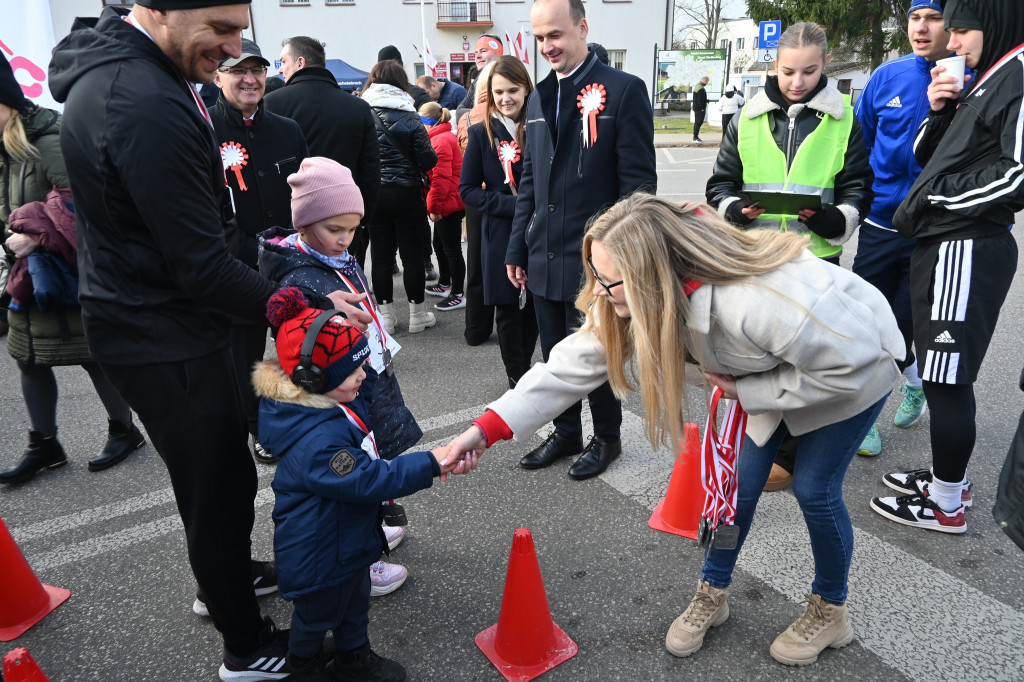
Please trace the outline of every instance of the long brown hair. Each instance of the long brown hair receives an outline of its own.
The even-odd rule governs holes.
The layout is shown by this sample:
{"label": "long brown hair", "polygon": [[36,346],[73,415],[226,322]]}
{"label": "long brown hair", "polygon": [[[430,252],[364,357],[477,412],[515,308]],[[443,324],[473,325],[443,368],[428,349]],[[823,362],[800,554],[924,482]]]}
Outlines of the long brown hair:
{"label": "long brown hair", "polygon": [[494,150],[495,144],[492,128],[492,118],[498,111],[497,105],[490,93],[494,75],[498,74],[525,90],[524,104],[516,118],[516,141],[520,148],[524,149],[526,113],[526,105],[525,101],[533,91],[533,85],[527,70],[520,60],[510,55],[504,55],[494,62],[487,77],[486,90],[489,94],[485,121],[487,122],[486,129],[490,146]]}
{"label": "long brown hair", "polygon": [[402,65],[398,61],[389,59],[377,62],[372,68],[364,85],[364,91],[371,85],[377,83],[391,85],[400,89],[411,95],[412,92],[408,77]]}
{"label": "long brown hair", "polygon": [[806,250],[807,240],[798,234],[764,230],[740,231],[723,220],[706,204],[680,204],[643,193],[634,193],[594,220],[583,238],[583,258],[589,262],[594,242],[600,242],[621,275],[630,318],[619,318],[606,297],[594,295],[595,279],[589,268],[584,267],[585,281],[575,306],[587,315],[583,330],[592,330],[606,351],[608,379],[618,398],[639,388],[644,404],[646,433],[652,445],[675,447],[682,441],[685,418],[685,391],[686,357],[691,354],[699,365],[703,363],[685,325],[692,314],[685,288],[688,279],[712,285],[734,284],[773,271],[800,256]]}

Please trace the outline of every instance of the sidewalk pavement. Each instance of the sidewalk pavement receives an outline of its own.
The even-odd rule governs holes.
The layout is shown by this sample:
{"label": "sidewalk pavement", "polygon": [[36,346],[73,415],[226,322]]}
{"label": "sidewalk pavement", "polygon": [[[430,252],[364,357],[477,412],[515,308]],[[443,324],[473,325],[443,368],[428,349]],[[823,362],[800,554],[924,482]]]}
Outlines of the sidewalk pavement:
{"label": "sidewalk pavement", "polygon": [[698,148],[711,147],[716,148],[720,146],[722,138],[722,133],[706,132],[701,134],[702,143],[693,142],[692,133],[687,132],[681,133],[658,133],[656,130],[654,138],[654,144],[655,148],[666,148],[687,147]]}

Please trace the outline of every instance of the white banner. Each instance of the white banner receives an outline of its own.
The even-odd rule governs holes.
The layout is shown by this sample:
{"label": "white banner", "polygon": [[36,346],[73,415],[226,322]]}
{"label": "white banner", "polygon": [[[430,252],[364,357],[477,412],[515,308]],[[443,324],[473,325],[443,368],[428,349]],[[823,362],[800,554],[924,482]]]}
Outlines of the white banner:
{"label": "white banner", "polygon": [[16,79],[21,85],[25,96],[42,106],[63,110],[52,98],[48,85],[48,67],[55,42],[48,0],[0,0],[0,16],[3,20],[0,24],[0,49],[11,64]]}

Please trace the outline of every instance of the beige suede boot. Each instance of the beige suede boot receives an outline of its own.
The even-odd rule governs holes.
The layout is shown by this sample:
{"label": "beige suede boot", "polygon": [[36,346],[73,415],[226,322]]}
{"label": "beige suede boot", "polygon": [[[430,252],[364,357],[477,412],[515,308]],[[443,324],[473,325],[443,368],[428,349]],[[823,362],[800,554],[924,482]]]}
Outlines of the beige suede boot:
{"label": "beige suede boot", "polygon": [[825,648],[841,648],[850,643],[854,637],[853,629],[848,617],[847,606],[828,604],[817,594],[809,594],[807,611],[785,631],[777,637],[769,649],[773,658],[786,665],[801,666],[814,663]]}
{"label": "beige suede boot", "polygon": [[726,590],[714,588],[704,581],[699,581],[697,591],[686,610],[673,622],[668,631],[665,642],[666,649],[676,657],[686,657],[700,649],[708,628],[720,625],[726,621],[729,615]]}

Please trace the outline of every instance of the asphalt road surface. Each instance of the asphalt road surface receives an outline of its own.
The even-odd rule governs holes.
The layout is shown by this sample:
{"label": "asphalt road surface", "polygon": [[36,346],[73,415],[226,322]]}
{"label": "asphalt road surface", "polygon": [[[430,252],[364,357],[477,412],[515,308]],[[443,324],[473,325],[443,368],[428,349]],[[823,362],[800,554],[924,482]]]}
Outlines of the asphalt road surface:
{"label": "asphalt road surface", "polygon": [[[996,527],[991,516],[996,480],[1024,401],[1015,384],[1023,364],[1024,288],[1019,275],[1005,305],[978,386],[978,441],[969,472],[976,496],[966,535],[950,536],[897,526],[868,509],[869,498],[889,493],[880,480],[886,471],[928,466],[928,415],[907,431],[891,426],[897,400],[891,400],[880,419],[883,455],[851,463],[844,494],[855,526],[856,545],[848,601],[857,639],[845,649],[826,651],[814,666],[795,670],[776,663],[767,652],[773,638],[799,616],[813,575],[808,540],[795,500],[789,491],[764,494],[730,592],[731,619],[708,635],[702,650],[688,659],[673,658],[662,647],[668,624],[685,609],[698,579],[703,556],[692,541],[649,529],[647,519],[666,490],[675,453],[652,450],[643,437],[640,400],[635,395],[624,404],[623,455],[602,477],[581,483],[567,478],[569,459],[536,473],[519,469],[516,461],[541,439],[500,444],[484,456],[479,470],[408,498],[407,537],[392,557],[410,570],[408,582],[394,594],[372,600],[370,633],[374,649],[405,664],[410,680],[499,681],[501,676],[474,644],[474,635],[497,622],[513,533],[519,526],[532,529],[553,619],[580,646],[578,655],[545,675],[551,682],[589,680],[1024,680],[1024,578],[1021,553]],[[0,653],[25,645],[52,681],[215,680],[221,654],[220,638],[210,622],[190,612],[195,588],[187,563],[183,536],[163,464],[149,444],[118,467],[99,473],[88,473],[85,463],[105,442],[105,415],[83,370],[60,368],[59,436],[72,463],[18,487],[0,489],[0,514],[42,582],[71,589],[72,598],[15,642],[0,646]],[[406,400],[423,427],[425,447],[446,444],[506,388],[495,339],[472,349],[462,342],[463,311],[437,313],[437,327],[412,337],[399,324],[397,368]],[[701,200],[716,149],[658,149],[661,194],[682,200]],[[16,367],[7,353],[0,353],[0,468],[20,458],[28,428]],[[253,542],[256,557],[272,555],[272,467],[257,465],[260,477]],[[292,607],[275,595],[261,599],[263,610],[287,628]],[[689,393],[690,419],[703,425],[702,393]],[[842,262],[848,267],[856,244],[848,248]]]}

